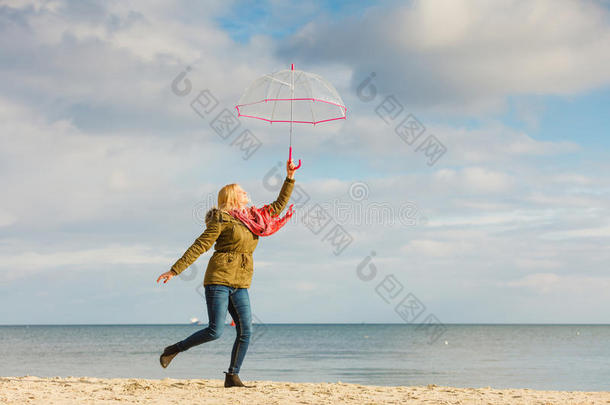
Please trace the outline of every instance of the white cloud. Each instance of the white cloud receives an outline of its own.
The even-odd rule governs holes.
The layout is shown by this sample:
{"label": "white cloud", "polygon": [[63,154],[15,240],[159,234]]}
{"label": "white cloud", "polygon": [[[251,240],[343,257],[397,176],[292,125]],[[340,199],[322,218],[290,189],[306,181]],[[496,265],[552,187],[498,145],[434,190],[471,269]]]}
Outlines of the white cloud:
{"label": "white cloud", "polygon": [[246,46],[233,42],[227,32],[219,28],[213,17],[230,6],[230,2],[196,2],[187,4],[115,1],[87,4],[75,9],[63,2],[49,7],[40,6],[38,12],[26,7],[0,13],[0,23],[4,27],[0,42],[5,61],[0,68],[4,80],[2,88],[5,97],[27,103],[33,108],[40,106],[39,112],[53,120],[74,114],[77,126],[89,128],[112,127],[163,130],[198,130],[202,122],[184,101],[170,92],[170,83],[188,64],[192,69],[188,77],[193,85],[192,94],[186,97],[190,101],[198,91],[208,88],[224,107],[231,107],[249,81],[278,64],[271,56],[272,46],[269,38],[259,38]]}
{"label": "white cloud", "polygon": [[529,269],[541,270],[546,269],[554,269],[562,267],[562,263],[557,260],[541,258],[518,257],[515,259],[515,263],[518,268]]}
{"label": "white cloud", "polygon": [[[156,207],[160,209],[172,199],[173,183],[183,173],[195,170],[202,158],[212,167],[219,158],[216,148],[193,141],[190,137],[179,139],[152,137],[145,142],[143,138],[132,136],[128,133],[110,133],[103,136],[93,136],[81,131],[67,120],[48,122],[33,110],[0,97],[0,141],[3,146],[0,152],[3,169],[0,175],[3,184],[10,185],[10,191],[3,196],[3,208],[12,214],[4,214],[5,222],[12,223],[19,219],[20,225],[44,228],[48,226],[121,215],[127,210],[147,211]],[[210,187],[210,192],[214,186],[203,184],[202,188]]]}
{"label": "white cloud", "polygon": [[581,175],[577,173],[571,173],[562,173],[557,175],[553,177],[552,181],[559,183],[575,184],[582,185],[588,185],[593,183],[594,181],[593,179],[587,176]]}
{"label": "white cloud", "polygon": [[[527,171],[532,165],[531,157],[549,157],[575,154],[582,151],[581,145],[571,141],[543,141],[532,138],[528,133],[511,128],[496,121],[488,121],[475,128],[458,125],[453,126],[442,124],[424,122],[426,129],[419,139],[423,139],[431,134],[437,137],[447,150],[433,167],[446,167],[467,165],[496,167],[504,169],[508,167],[517,172],[523,166]],[[323,134],[316,131],[310,131],[304,146],[309,151],[318,151],[322,148],[327,149],[340,150],[343,155],[354,155],[365,160],[367,164],[386,169],[391,168],[401,169],[405,167],[420,168],[426,165],[427,159],[422,152],[415,152],[420,140],[409,146],[395,133],[395,128],[406,113],[387,125],[374,111],[377,106],[371,105],[368,110],[359,105],[360,111],[342,125],[337,134]],[[297,138],[302,146],[302,138]]]}
{"label": "white cloud", "polygon": [[514,1],[457,0],[449,2],[441,0],[425,0],[391,8],[374,8],[360,16],[337,22],[320,20],[309,24],[282,46],[280,54],[307,60],[342,62],[347,65],[356,65],[355,80],[360,80],[373,71],[377,72],[379,87],[398,94],[410,105],[447,105],[462,112],[473,106],[478,110],[494,110],[505,96],[515,94],[572,94],[610,83],[610,72],[604,67],[610,64],[610,25],[606,8],[592,1],[560,0]]}
{"label": "white cloud", "polygon": [[16,216],[0,207],[0,227],[7,226],[14,224],[18,219]]}
{"label": "white cloud", "polygon": [[577,229],[556,231],[554,232],[547,232],[540,235],[541,239],[556,240],[560,240],[580,238],[593,238],[597,240],[600,238],[606,238],[610,237],[610,225],[599,224],[602,226],[596,227],[590,227]]}
{"label": "white cloud", "polygon": [[142,245],[127,246],[115,244],[110,244],[99,248],[70,250],[57,250],[50,252],[43,252],[30,250],[18,253],[12,253],[5,251],[0,254],[0,260],[4,268],[11,269],[18,269],[18,271],[11,271],[4,273],[3,278],[7,282],[17,278],[25,277],[54,268],[78,270],[79,268],[86,269],[93,267],[117,265],[156,265],[155,268],[169,268],[177,258],[169,254],[160,254],[157,249]]}
{"label": "white cloud", "polygon": [[582,149],[578,144],[570,141],[540,141],[533,138],[526,133],[510,128],[497,122],[492,122],[475,129],[444,126],[433,126],[430,130],[443,140],[449,151],[445,160],[450,159],[452,163],[462,164],[467,162],[476,164],[485,163],[505,166],[511,162],[533,156],[549,156],[567,154],[578,152]]}
{"label": "white cloud", "polygon": [[576,275],[560,275],[553,273],[533,273],[522,278],[506,282],[499,283],[499,285],[516,288],[527,288],[537,293],[545,294],[552,293],[585,293],[594,294],[594,291],[606,291],[610,286],[610,277],[595,277]]}
{"label": "white cloud", "polygon": [[307,292],[315,290],[318,287],[316,283],[305,281],[298,281],[294,284],[294,288],[299,291]]}
{"label": "white cloud", "polygon": [[501,193],[510,191],[513,185],[514,181],[510,175],[500,172],[491,170],[481,167],[465,167],[458,171],[450,169],[440,169],[434,173],[434,178],[439,187],[445,187],[478,193]]}
{"label": "white cloud", "polygon": [[429,226],[437,227],[452,226],[489,226],[502,225],[523,226],[527,224],[534,224],[551,220],[556,217],[556,211],[548,209],[538,210],[532,210],[516,209],[512,211],[488,213],[483,212],[470,216],[456,216],[449,215],[439,219],[433,219],[428,222]]}
{"label": "white cloud", "polygon": [[601,204],[601,199],[570,193],[569,190],[554,189],[544,192],[539,191],[534,189],[528,192],[523,197],[523,201],[543,206],[542,205],[549,207],[566,206],[570,206],[579,210],[579,215],[588,216],[591,211],[598,209]]}
{"label": "white cloud", "polygon": [[430,257],[445,257],[458,256],[461,254],[474,248],[472,244],[460,239],[456,239],[449,241],[444,241],[424,239],[417,239],[409,242],[401,248],[401,251],[408,255],[422,255]]}
{"label": "white cloud", "polygon": [[512,187],[513,181],[510,175],[505,174],[507,173],[498,172],[479,167],[468,167],[463,169],[462,170],[462,184],[466,187],[475,191],[492,192],[503,192],[507,191]]}

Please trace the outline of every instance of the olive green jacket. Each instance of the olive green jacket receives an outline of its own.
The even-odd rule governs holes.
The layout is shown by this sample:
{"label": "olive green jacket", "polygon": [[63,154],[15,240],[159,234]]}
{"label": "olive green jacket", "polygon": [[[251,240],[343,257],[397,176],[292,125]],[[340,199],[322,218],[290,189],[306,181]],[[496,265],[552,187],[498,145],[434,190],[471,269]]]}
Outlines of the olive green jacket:
{"label": "olive green jacket", "polygon": [[[233,218],[230,214],[217,208],[211,208],[206,214],[206,229],[194,242],[177,262],[170,268],[178,275],[191,265],[198,257],[209,249],[216,242],[214,252],[209,260],[204,278],[204,286],[211,284],[220,284],[238,288],[250,288],[253,272],[253,260],[252,255],[257,245],[259,236],[253,233],[238,219]],[[289,200],[296,180],[286,177],[276,201],[270,204],[272,215],[281,214]]]}

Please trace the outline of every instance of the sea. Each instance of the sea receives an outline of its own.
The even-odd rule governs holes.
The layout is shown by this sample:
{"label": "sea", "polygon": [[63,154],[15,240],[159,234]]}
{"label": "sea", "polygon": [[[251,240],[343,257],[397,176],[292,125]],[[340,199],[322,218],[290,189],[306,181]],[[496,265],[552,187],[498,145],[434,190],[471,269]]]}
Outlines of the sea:
{"label": "sea", "polygon": [[[443,330],[432,333],[420,324],[255,324],[250,344],[239,374],[243,381],[267,380],[297,382],[338,382],[388,386],[437,385],[459,387],[525,388],[547,390],[563,390],[610,391],[610,325],[559,324],[445,324]],[[11,376],[136,378],[223,379],[228,368],[236,327],[227,324],[221,337],[214,341],[204,343],[179,354],[165,370],[159,365],[159,356],[164,347],[174,343],[207,326],[203,324],[166,325],[34,325],[0,326],[0,376]]]}

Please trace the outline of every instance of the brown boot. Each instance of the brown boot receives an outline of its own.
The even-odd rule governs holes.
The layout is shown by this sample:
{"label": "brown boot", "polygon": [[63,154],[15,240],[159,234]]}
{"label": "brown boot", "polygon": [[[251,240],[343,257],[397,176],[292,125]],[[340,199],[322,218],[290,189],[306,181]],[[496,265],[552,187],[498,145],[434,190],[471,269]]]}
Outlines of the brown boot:
{"label": "brown boot", "polygon": [[163,353],[161,354],[160,359],[160,363],[163,368],[166,368],[172,360],[180,351],[177,345],[173,344],[165,348]]}
{"label": "brown boot", "polygon": [[224,388],[231,387],[244,387],[248,388],[255,387],[250,385],[248,386],[244,385],[237,374],[225,372],[223,371],[226,375],[225,376]]}

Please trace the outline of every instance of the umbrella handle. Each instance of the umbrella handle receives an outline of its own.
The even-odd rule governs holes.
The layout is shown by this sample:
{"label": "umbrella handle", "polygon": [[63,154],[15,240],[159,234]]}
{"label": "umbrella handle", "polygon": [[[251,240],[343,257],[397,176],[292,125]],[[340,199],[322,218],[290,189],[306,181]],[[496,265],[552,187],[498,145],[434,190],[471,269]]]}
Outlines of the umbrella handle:
{"label": "umbrella handle", "polygon": [[[289,161],[292,160],[292,147],[290,147],[289,150]],[[300,168],[301,164],[301,159],[299,159],[299,162],[297,166],[295,166],[294,170],[298,170],[296,169]]]}

